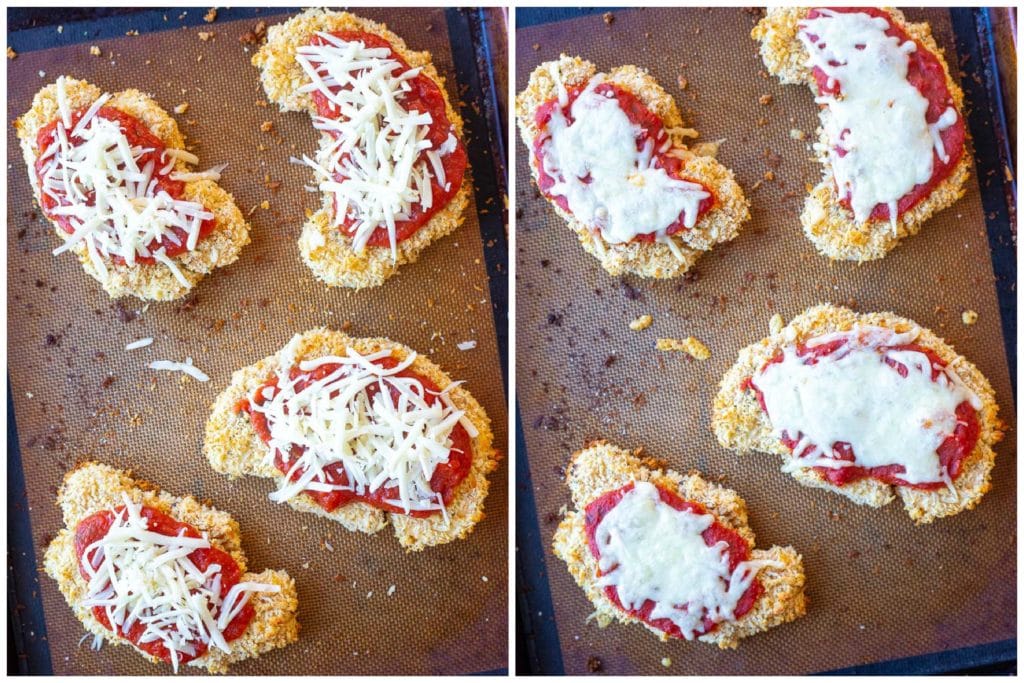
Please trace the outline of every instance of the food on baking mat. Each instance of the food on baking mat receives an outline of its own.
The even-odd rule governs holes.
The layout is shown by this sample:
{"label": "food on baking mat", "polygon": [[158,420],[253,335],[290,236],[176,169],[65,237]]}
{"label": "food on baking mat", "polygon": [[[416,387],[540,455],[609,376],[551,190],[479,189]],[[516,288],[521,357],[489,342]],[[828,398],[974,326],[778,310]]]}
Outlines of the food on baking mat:
{"label": "food on baking mat", "polygon": [[596,616],[602,627],[614,619],[624,623],[640,623],[664,640],[675,638],[713,643],[722,648],[735,648],[741,639],[795,619],[805,614],[804,574],[801,556],[791,547],[754,548],[754,535],[748,524],[745,503],[735,492],[704,480],[699,474],[681,475],[650,459],[598,440],[574,455],[565,474],[575,508],[567,513],[554,536],[554,549],[596,608]]}
{"label": "food on baking mat", "polygon": [[187,150],[175,120],[150,97],[134,89],[109,94],[84,81],[62,76],[36,94],[30,110],[14,122],[36,200],[63,243],[53,253],[73,251],[85,269],[114,298],[129,295],[152,300],[170,300],[185,296],[205,274],[234,262],[249,239],[249,227],[230,194],[217,185],[223,166],[200,172],[188,170],[200,160]]}
{"label": "food on baking mat", "polygon": [[813,146],[823,166],[823,178],[806,199],[801,221],[808,237],[823,254],[835,259],[864,261],[883,257],[905,237],[916,234],[927,219],[962,197],[971,160],[965,152],[966,129],[963,114],[963,94],[953,79],[927,23],[908,23],[900,10],[871,8],[787,8],[771,8],[753,30],[766,68],[784,83],[804,83],[811,88],[820,107],[819,141]]}
{"label": "food on baking mat", "polygon": [[226,513],[198,502],[194,497],[176,497],[113,467],[89,462],[67,474],[57,496],[65,525],[45,551],[45,568],[91,636],[95,649],[105,642],[131,645],[153,662],[166,661],[177,672],[184,663],[216,673],[226,672],[231,663],[261,655],[294,642],[298,636],[296,585],[286,572],[267,569],[257,574],[248,571],[237,523]]}
{"label": "food on baking mat", "polygon": [[879,507],[900,496],[909,515],[920,524],[975,507],[988,489],[995,456],[992,446],[1002,438],[993,391],[981,372],[934,333],[892,313],[859,313],[826,304],[810,308],[770,336],[740,351],[739,359],[723,378],[713,411],[713,429],[722,446],[743,452],[755,450],[784,456],[783,470],[805,485],[833,490],[860,504]]}
{"label": "food on baking mat", "polygon": [[404,41],[381,24],[344,12],[312,9],[268,29],[266,42],[251,60],[260,69],[263,86],[269,98],[284,111],[307,111],[320,135],[319,147],[313,157],[303,155],[302,161],[313,168],[324,205],[305,222],[299,241],[301,255],[317,277],[329,285],[359,288],[380,285],[404,263],[414,262],[428,245],[461,225],[470,190],[464,179],[468,158],[462,140],[462,119],[452,105],[429,53],[409,50]]}
{"label": "food on baking mat", "polygon": [[205,453],[213,469],[231,476],[250,475],[273,478],[278,486],[269,498],[337,521],[349,530],[375,534],[390,522],[401,545],[412,551],[466,537],[481,518],[489,484],[487,476],[498,465],[489,419],[475,399],[431,361],[405,346],[383,338],[356,338],[325,329],[315,329],[296,336],[276,354],[235,372],[230,385],[217,399],[206,428]]}
{"label": "food on baking mat", "polygon": [[536,185],[578,237],[585,250],[594,255],[611,275],[634,273],[645,277],[668,278],[685,274],[704,251],[736,237],[740,224],[749,219],[748,203],[730,171],[710,156],[702,156],[687,148],[684,140],[697,134],[685,128],[676,103],[647,72],[634,66],[621,66],[604,75],[591,62],[563,55],[559,60],[543,63],[532,72],[527,88],[516,97],[516,114]]}

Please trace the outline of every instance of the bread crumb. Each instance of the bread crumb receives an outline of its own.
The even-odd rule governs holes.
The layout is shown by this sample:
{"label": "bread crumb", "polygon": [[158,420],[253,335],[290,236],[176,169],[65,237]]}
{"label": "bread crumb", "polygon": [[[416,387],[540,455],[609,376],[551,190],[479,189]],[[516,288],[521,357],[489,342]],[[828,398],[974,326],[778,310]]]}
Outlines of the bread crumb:
{"label": "bread crumb", "polygon": [[611,12],[607,12],[603,14],[603,20],[605,24],[610,26],[614,21],[614,16]]}
{"label": "bread crumb", "polygon": [[686,90],[688,86],[688,80],[683,76],[679,74],[677,81],[678,87],[682,90]]}
{"label": "bread crumb", "polygon": [[7,48],[7,58],[12,60],[17,58],[17,54],[15,50],[14,50],[9,46]]}
{"label": "bread crumb", "polygon": [[273,122],[268,120],[261,123],[260,128],[261,132],[270,132],[273,128]]}
{"label": "bread crumb", "polygon": [[668,657],[664,657],[661,661],[662,666],[667,668],[671,666],[672,662],[672,660]]}
{"label": "bread crumb", "polygon": [[771,334],[778,334],[783,328],[785,323],[781,314],[776,313],[769,319],[769,330]]}
{"label": "bread crumb", "polygon": [[653,320],[652,316],[648,314],[644,314],[630,322],[629,328],[635,331],[640,331],[646,329],[652,324]]}
{"label": "bread crumb", "polygon": [[656,348],[661,351],[682,351],[694,358],[698,360],[707,360],[712,356],[707,346],[697,339],[691,336],[681,340],[670,338],[659,338],[656,343]]}
{"label": "bread crumb", "polygon": [[790,129],[790,138],[797,140],[803,140],[807,137],[803,130],[797,129]]}
{"label": "bread crumb", "polygon": [[102,53],[101,49],[97,45],[92,45],[89,49],[90,55],[95,56],[101,57]]}
{"label": "bread crumb", "polygon": [[189,108],[189,104],[187,102],[177,105],[174,109],[175,114],[183,114],[187,112]]}
{"label": "bread crumb", "polygon": [[270,204],[268,200],[264,200],[260,203],[260,207],[264,210],[269,210],[270,206]]}
{"label": "bread crumb", "polygon": [[215,21],[217,16],[217,8],[210,8],[204,16],[204,22],[211,23]]}
{"label": "bread crumb", "polygon": [[199,39],[205,42],[209,40],[216,34],[213,32],[202,31],[198,32]]}
{"label": "bread crumb", "polygon": [[973,310],[967,310],[962,313],[962,320],[963,324],[968,325],[973,325],[977,322],[978,316],[977,312]]}
{"label": "bread crumb", "polygon": [[773,99],[771,94],[767,94],[760,96],[759,101],[760,105],[770,105]]}

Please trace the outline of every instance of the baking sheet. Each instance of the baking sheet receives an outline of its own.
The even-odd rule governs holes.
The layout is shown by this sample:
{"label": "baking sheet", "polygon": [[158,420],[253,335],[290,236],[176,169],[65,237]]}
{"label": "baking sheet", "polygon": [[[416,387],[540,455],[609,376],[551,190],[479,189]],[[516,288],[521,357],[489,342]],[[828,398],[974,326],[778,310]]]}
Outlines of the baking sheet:
{"label": "baking sheet", "polygon": [[[736,240],[703,257],[688,278],[662,281],[609,277],[582,247],[530,182],[524,147],[517,137],[517,371],[519,404],[562,659],[566,673],[768,674],[817,672],[1002,640],[1016,635],[1016,439],[1013,404],[983,211],[976,177],[969,180],[967,195],[881,261],[862,265],[828,262],[804,236],[798,222],[807,183],[817,183],[821,170],[807,147],[818,123],[808,88],[782,85],[766,74],[749,32],[761,14],[738,9],[638,9],[532,26],[517,31],[516,88],[523,89],[534,66],[564,53],[588,59],[605,71],[625,63],[646,67],[678,103],[686,123],[701,132],[700,141],[724,140],[717,158],[733,170],[752,203],[752,217]],[[991,381],[1009,430],[999,446],[993,486],[977,509],[918,529],[896,503],[880,510],[858,506],[837,495],[803,487],[780,472],[778,458],[760,453],[742,457],[719,447],[710,431],[711,405],[718,383],[742,347],[766,336],[773,312],[788,318],[823,300],[864,310],[893,310],[935,330],[978,366]],[[700,643],[661,642],[641,627],[613,624],[603,630],[586,618],[594,610],[549,546],[562,506],[570,502],[560,471],[572,452],[596,437],[630,447],[642,446],[680,471],[695,468],[737,490],[747,503],[759,547],[791,544],[803,553],[809,601],[807,617],[743,641],[735,652]],[[653,350],[655,338],[691,336],[707,342],[713,357],[704,363]],[[907,10],[910,20],[928,20],[956,72],[956,55],[948,10]],[[647,312],[655,321],[645,332],[630,331],[628,322]],[[959,317],[967,308],[979,313],[977,325],[965,327]],[[792,139],[792,129],[805,131],[807,141]]]}
{"label": "baking sheet", "polygon": [[[130,297],[114,304],[70,255],[50,256],[57,239],[35,208],[14,131],[9,125],[8,230],[8,359],[37,560],[41,569],[43,548],[62,525],[53,497],[65,471],[87,456],[128,469],[178,495],[190,493],[230,512],[240,524],[250,569],[285,568],[295,578],[299,594],[300,641],[231,669],[236,674],[360,674],[467,673],[507,667],[507,472],[504,462],[492,477],[485,518],[467,540],[407,555],[388,529],[374,536],[349,533],[336,524],[268,501],[271,482],[250,477],[232,482],[210,470],[200,450],[208,407],[235,370],[274,352],[296,333],[320,325],[345,328],[356,336],[390,336],[428,355],[468,388],[488,412],[500,451],[507,442],[505,405],[483,244],[474,203],[467,210],[465,224],[379,288],[355,292],[322,286],[300,260],[296,243],[305,209],[319,206],[319,196],[301,189],[311,176],[287,158],[315,149],[316,135],[306,114],[283,114],[257,103],[265,99],[248,49],[238,40],[258,22],[249,18],[97,42],[103,56],[91,56],[89,43],[23,54],[8,62],[8,122],[28,109],[34,93],[62,73],[85,79],[113,92],[131,86],[150,92],[167,111],[186,101],[188,112],[175,116],[205,168],[228,162],[222,183],[246,214],[266,199],[271,207],[251,212],[252,241],[235,264],[204,279],[188,300],[147,305]],[[106,646],[97,653],[78,643],[83,631],[51,579],[39,578],[54,673],[101,674],[170,674],[170,666],[151,666],[128,648]],[[469,36],[449,36],[444,9],[366,10],[359,14],[385,22],[414,49],[429,49],[452,97],[461,100],[449,40],[469,40]],[[145,368],[154,359],[183,360],[188,355],[212,378],[204,384]],[[125,343],[150,335],[157,341],[146,349],[124,352]],[[458,351],[456,343],[475,339],[474,350]],[[281,14],[265,18],[269,25],[288,17]],[[274,122],[270,133],[259,130],[264,121]],[[199,31],[216,34],[201,41]]]}

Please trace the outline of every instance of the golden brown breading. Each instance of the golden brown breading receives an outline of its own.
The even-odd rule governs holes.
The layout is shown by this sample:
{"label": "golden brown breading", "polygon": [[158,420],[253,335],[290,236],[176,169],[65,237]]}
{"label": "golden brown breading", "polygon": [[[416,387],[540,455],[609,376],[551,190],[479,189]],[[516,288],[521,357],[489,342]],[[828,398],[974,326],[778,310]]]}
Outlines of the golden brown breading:
{"label": "golden brown breading", "polygon": [[[79,570],[74,544],[75,529],[81,520],[97,512],[112,509],[123,504],[123,498],[155,508],[206,533],[212,545],[230,554],[244,574],[241,580],[277,584],[281,590],[277,593],[255,593],[251,599],[256,614],[244,633],[230,643],[231,654],[212,648],[203,656],[189,662],[191,666],[205,668],[212,673],[225,673],[232,662],[255,657],[297,641],[299,625],[296,619],[297,599],[294,581],[286,572],[267,569],[260,573],[247,572],[238,524],[227,513],[202,504],[191,496],[179,497],[169,494],[146,482],[133,479],[128,472],[94,462],[83,464],[67,474],[59,491],[57,501],[62,510],[65,526],[46,549],[44,562],[47,574],[57,581],[61,592],[87,630],[103,641],[135,647],[130,642],[107,629],[96,620],[90,608],[82,606],[89,587]],[[147,659],[156,663],[160,660],[136,648]]]}
{"label": "golden brown breading", "polygon": [[888,504],[897,495],[903,500],[906,511],[918,523],[925,523],[975,507],[990,487],[990,473],[994,463],[995,453],[992,447],[1002,439],[1002,423],[997,417],[998,408],[990,384],[980,371],[934,333],[892,313],[858,314],[846,308],[824,304],[808,309],[768,337],[740,351],[738,360],[721,381],[719,392],[714,401],[712,426],[720,445],[741,452],[759,451],[781,455],[787,460],[792,459],[792,453],[773,433],[769,419],[758,403],[753,391],[743,388],[743,382],[761,368],[779,349],[824,334],[852,329],[855,324],[879,326],[902,332],[917,328],[921,331],[916,342],[936,353],[983,403],[979,416],[981,431],[977,444],[965,461],[960,476],[953,482],[957,493],[955,499],[946,488],[928,491],[905,486],[892,486],[871,478],[861,479],[843,486],[834,486],[813,470],[797,470],[791,473],[801,484],[832,490],[858,503],[878,507]]}
{"label": "golden brown breading", "polygon": [[[685,147],[685,137],[694,133],[683,128],[683,121],[675,102],[646,71],[634,66],[621,66],[611,71],[604,80],[619,86],[635,95],[663,121],[672,143],[684,152],[686,175],[711,189],[717,199],[717,205],[702,217],[691,230],[685,230],[673,236],[684,258],[678,259],[667,245],[655,242],[633,242],[622,244],[607,244],[573,216],[553,202],[548,202],[577,235],[585,250],[598,258],[605,270],[613,275],[632,273],[645,277],[668,278],[679,276],[688,271],[700,255],[717,244],[735,238],[742,223],[750,218],[749,205],[731,171],[710,156],[703,156]],[[532,145],[540,132],[535,123],[535,115],[540,106],[557,96],[556,78],[560,79],[567,89],[590,79],[596,72],[595,65],[579,58],[562,55],[559,60],[541,64],[531,74],[527,88],[516,97],[516,117],[535,183],[538,171]]]}
{"label": "golden brown breading", "polygon": [[[403,360],[413,351],[407,347],[384,338],[356,338],[320,327],[297,335],[279,352],[235,372],[230,385],[216,398],[206,429],[204,452],[213,468],[232,477],[252,475],[274,479],[279,485],[285,477],[270,463],[264,460],[270,448],[258,437],[245,413],[235,412],[239,400],[246,399],[276,371],[290,367],[301,360],[330,355],[343,355],[350,346],[362,355],[390,348],[395,359]],[[449,392],[452,403],[463,411],[479,432],[473,443],[473,458],[470,472],[457,488],[454,499],[446,509],[451,523],[446,523],[442,515],[420,518],[384,511],[361,502],[344,505],[331,512],[326,511],[303,492],[287,502],[295,509],[320,515],[338,522],[348,530],[375,533],[391,523],[401,545],[412,552],[466,537],[484,516],[483,505],[490,485],[486,476],[496,468],[499,456],[494,448],[489,419],[481,406],[466,390],[459,386]],[[409,369],[432,381],[442,390],[453,382],[439,367],[422,355],[417,355]]]}
{"label": "golden brown breading", "polygon": [[[329,285],[359,288],[379,286],[403,264],[415,262],[430,243],[452,232],[462,224],[469,197],[471,183],[468,167],[461,187],[452,199],[412,236],[398,243],[397,260],[393,260],[390,248],[369,246],[361,253],[352,249],[352,240],[341,232],[335,223],[332,196],[325,193],[322,208],[312,215],[303,226],[299,241],[300,251],[304,260],[318,278]],[[314,32],[344,30],[363,31],[384,37],[412,68],[422,67],[422,73],[438,85],[444,97],[447,117],[454,127],[458,138],[463,138],[463,121],[449,99],[444,80],[433,65],[429,51],[411,51],[403,40],[384,25],[349,13],[317,9],[310,9],[284,22],[270,27],[267,32],[267,42],[252,56],[252,64],[260,69],[260,77],[268,97],[280,105],[280,110],[317,113],[311,95],[298,91],[307,78],[295,58],[297,47],[307,44]]]}
{"label": "golden brown breading", "polygon": [[614,619],[626,624],[640,623],[664,640],[669,639],[666,634],[645,624],[614,605],[598,585],[597,564],[588,546],[583,512],[588,504],[605,493],[635,481],[648,481],[675,492],[684,499],[702,504],[722,525],[735,531],[751,545],[751,560],[774,560],[782,565],[765,567],[757,574],[764,590],[752,609],[736,621],[720,623],[714,631],[697,639],[724,648],[736,648],[740,639],[793,620],[805,614],[806,600],[803,590],[805,579],[801,556],[791,547],[774,546],[767,550],[755,549],[753,532],[749,527],[745,503],[735,492],[707,481],[696,473],[682,475],[665,467],[663,463],[617,447],[602,440],[594,442],[574,454],[566,471],[566,480],[576,509],[568,512],[556,531],[553,546],[555,555],[565,561],[571,574],[595,606],[598,622],[603,628]]}
{"label": "golden brown breading", "polygon": [[[928,218],[957,201],[965,192],[964,185],[972,163],[966,149],[959,162],[948,177],[935,187],[929,195],[898,218],[895,235],[890,220],[869,220],[863,224],[856,223],[851,212],[839,203],[833,171],[822,150],[817,155],[823,166],[823,178],[806,199],[801,222],[808,237],[820,252],[833,259],[864,261],[882,258],[904,238],[916,234]],[[767,70],[778,77],[782,83],[793,84],[805,83],[817,96],[817,88],[810,68],[806,66],[808,58],[806,50],[798,38],[799,22],[805,18],[809,8],[777,7],[768,10],[766,15],[752,30],[751,37],[760,42],[760,53]],[[935,55],[943,67],[946,83],[958,112],[963,112],[963,93],[952,78],[942,51],[935,42],[928,23],[907,23],[904,15],[899,9],[881,8],[889,12],[894,22]],[[823,151],[829,144],[823,129],[819,127],[818,134]]]}
{"label": "golden brown breading", "polygon": [[[185,182],[184,195],[187,200],[201,203],[215,215],[216,224],[213,231],[199,241],[195,250],[171,257],[190,285],[184,286],[165,264],[138,264],[131,266],[104,259],[108,274],[106,281],[90,259],[85,245],[81,243],[72,248],[87,273],[102,284],[105,291],[113,298],[132,295],[142,299],[165,301],[184,297],[204,275],[236,261],[242,248],[250,242],[248,225],[231,195],[210,179]],[[40,130],[59,116],[56,84],[49,84],[36,94],[30,110],[14,122],[27,167],[36,202],[40,202],[40,190],[34,168],[37,156],[36,139]],[[185,149],[184,139],[174,119],[149,96],[133,89],[113,94],[106,104],[141,120],[169,149]],[[70,109],[75,110],[88,106],[102,95],[100,88],[81,80],[66,78],[66,88]],[[173,171],[189,172],[188,163],[178,158]],[[66,241],[71,237],[52,220],[57,236]]]}

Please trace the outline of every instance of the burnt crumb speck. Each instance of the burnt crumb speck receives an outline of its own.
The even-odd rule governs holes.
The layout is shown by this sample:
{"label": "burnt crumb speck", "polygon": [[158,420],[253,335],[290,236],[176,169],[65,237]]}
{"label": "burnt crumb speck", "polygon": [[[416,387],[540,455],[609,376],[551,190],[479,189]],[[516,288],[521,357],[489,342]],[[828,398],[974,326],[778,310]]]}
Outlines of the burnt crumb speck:
{"label": "burnt crumb speck", "polygon": [[109,375],[103,379],[100,384],[101,388],[106,389],[110,387],[116,380],[116,377],[112,376],[113,375]]}
{"label": "burnt crumb speck", "polygon": [[515,212],[515,216],[516,220],[520,220],[523,217],[524,213],[522,209],[517,207]]}
{"label": "burnt crumb speck", "polygon": [[138,317],[138,312],[128,308],[124,304],[118,301],[111,305],[111,307],[118,320],[123,323],[130,323]]}
{"label": "burnt crumb speck", "polygon": [[556,524],[559,519],[558,513],[554,512],[548,512],[545,516],[545,523],[549,525]]}
{"label": "burnt crumb speck", "polygon": [[593,673],[599,672],[603,670],[603,665],[600,659],[595,656],[590,656],[587,661],[587,668],[588,672]]}
{"label": "burnt crumb speck", "polygon": [[547,324],[552,325],[557,327],[561,327],[563,323],[564,314],[559,312],[550,312],[547,317]]}
{"label": "burnt crumb speck", "polygon": [[63,335],[59,334],[48,333],[45,337],[44,341],[44,345],[49,348],[56,347],[60,347]]}
{"label": "burnt crumb speck", "polygon": [[187,312],[195,308],[199,300],[197,295],[194,293],[189,295],[185,298],[174,308],[177,313]]}
{"label": "burnt crumb speck", "polygon": [[624,280],[619,280],[619,289],[628,300],[633,301],[642,300],[642,293],[636,288]]}
{"label": "burnt crumb speck", "polygon": [[541,267],[543,268],[547,268],[550,264],[550,260],[546,259],[542,259],[540,262]]}
{"label": "burnt crumb speck", "polygon": [[606,368],[610,367],[617,361],[617,357],[613,354],[609,354],[604,360],[603,364]]}
{"label": "burnt crumb speck", "polygon": [[644,406],[647,402],[646,396],[643,392],[639,392],[633,399],[633,403],[635,407],[639,408]]}
{"label": "burnt crumb speck", "polygon": [[546,431],[564,431],[567,427],[566,418],[556,410],[556,414],[546,415],[540,415],[533,421],[533,429],[542,429]]}
{"label": "burnt crumb speck", "polygon": [[18,231],[16,235],[18,240],[22,239],[26,236],[27,232],[27,228],[23,228]]}

